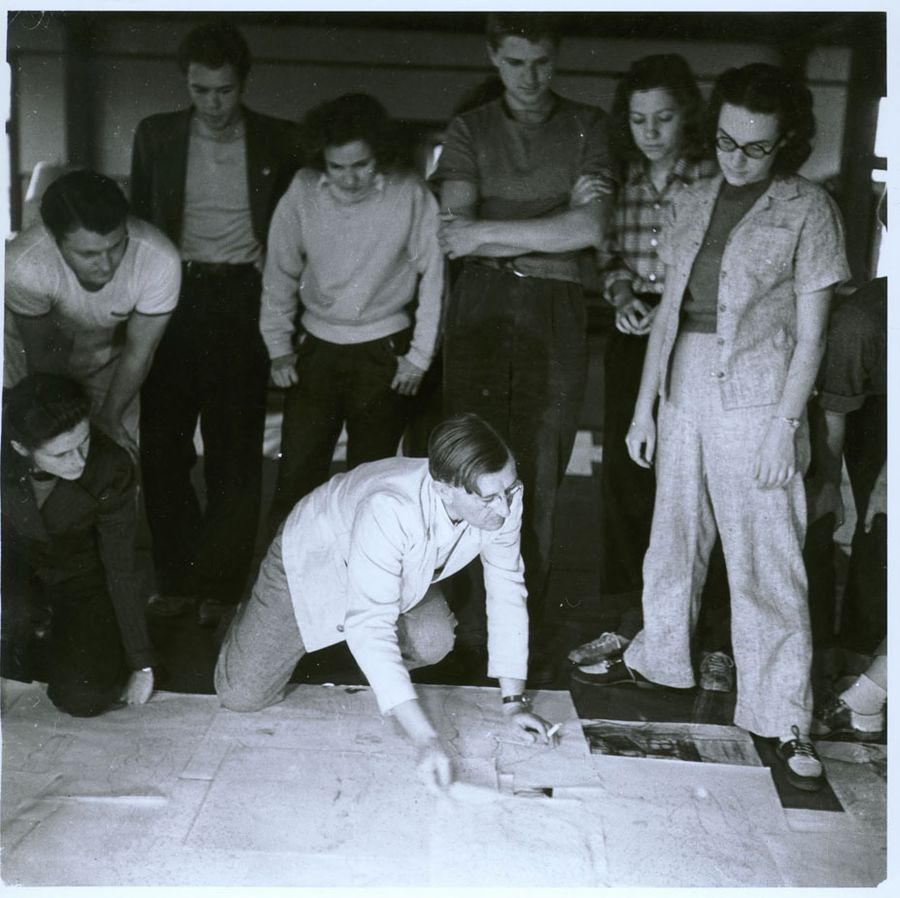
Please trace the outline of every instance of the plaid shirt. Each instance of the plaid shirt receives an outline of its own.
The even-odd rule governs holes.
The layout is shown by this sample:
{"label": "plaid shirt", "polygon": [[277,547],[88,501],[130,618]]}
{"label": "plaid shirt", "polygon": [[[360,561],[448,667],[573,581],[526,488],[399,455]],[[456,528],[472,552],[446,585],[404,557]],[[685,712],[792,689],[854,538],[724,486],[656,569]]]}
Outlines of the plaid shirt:
{"label": "plaid shirt", "polygon": [[668,176],[664,188],[659,192],[652,182],[642,161],[631,162],[624,184],[620,190],[607,238],[597,258],[602,270],[603,297],[612,303],[611,286],[619,280],[629,281],[634,294],[662,294],[665,280],[665,264],[658,258],[657,249],[660,234],[672,199],[686,186],[701,178],[711,177],[718,169],[712,160],[692,162],[682,158],[677,161]]}

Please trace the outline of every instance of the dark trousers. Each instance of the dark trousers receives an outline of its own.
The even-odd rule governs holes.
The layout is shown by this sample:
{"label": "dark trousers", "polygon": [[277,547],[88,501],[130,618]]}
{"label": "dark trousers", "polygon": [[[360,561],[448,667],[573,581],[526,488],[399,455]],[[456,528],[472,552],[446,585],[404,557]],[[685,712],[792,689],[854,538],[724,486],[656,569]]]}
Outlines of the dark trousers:
{"label": "dark trousers", "polygon": [[[2,612],[2,675],[28,682],[35,678],[46,679],[48,696],[57,708],[70,715],[87,717],[98,715],[119,699],[128,674],[124,650],[114,610],[102,571],[91,572],[57,584],[42,586],[31,573],[27,564],[15,564],[8,554],[4,553]],[[34,626],[37,609],[42,609],[42,617],[50,612],[48,635],[42,640],[45,650],[37,651]],[[45,656],[46,664],[41,666],[40,662]]]}
{"label": "dark trousers", "polygon": [[395,455],[411,409],[411,400],[390,388],[397,369],[397,358],[409,350],[410,332],[404,331],[381,339],[346,345],[327,342],[307,334],[299,345],[297,364],[298,384],[285,390],[280,459],[277,484],[268,523],[273,532],[300,499],[328,479],[334,451],[343,426],[347,427],[347,468]]}
{"label": "dark trousers", "polygon": [[[141,394],[141,458],[145,500],[152,538],[158,588],[164,593],[198,595],[236,604],[243,594],[252,559],[259,515],[268,359],[259,331],[260,275],[253,266],[200,266],[185,264],[180,300],[159,346]],[[203,441],[206,506],[202,509],[189,475],[197,459],[193,439],[198,417]]]}
{"label": "dark trousers", "polygon": [[858,517],[851,548],[851,557],[841,611],[840,640],[843,647],[858,653],[868,654],[874,651],[887,634],[887,515],[876,515],[870,533],[865,533],[864,520],[875,481],[887,456],[887,396],[873,396],[868,398],[862,408],[847,415],[844,453]]}
{"label": "dark trousers", "polygon": [[[639,389],[648,337],[624,334],[614,329],[605,348],[603,457],[601,472],[601,514],[604,543],[600,594],[617,597],[622,616],[616,632],[631,638],[642,628],[642,568],[649,541],[656,487],[655,470],[642,468],[630,459],[625,442],[633,415]],[[721,541],[717,538],[710,558],[695,638],[698,648],[709,651],[730,651],[730,612],[729,593]]]}
{"label": "dark trousers", "polygon": [[[809,528],[805,556],[809,578],[811,616],[815,649],[820,650],[836,644],[857,654],[872,654],[887,634],[887,515],[876,515],[870,534],[865,532],[864,521],[873,486],[887,455],[887,397],[869,396],[862,407],[846,415],[844,457],[853,495],[857,518],[851,546],[851,554],[841,608],[839,625],[836,632],[835,576],[833,564],[834,554],[834,516],[829,514]],[[811,414],[823,414],[817,409],[811,409]]]}
{"label": "dark trousers", "polygon": [[649,541],[655,493],[655,474],[653,468],[645,469],[633,462],[628,454],[625,441],[633,414],[640,383],[647,338],[623,334],[614,328],[606,346],[604,364],[604,387],[603,450],[601,473],[601,514],[604,543],[601,594],[625,594],[641,590],[643,560]]}
{"label": "dark trousers", "polygon": [[[533,647],[539,645],[545,616],[545,591],[550,565],[556,497],[567,466],[578,427],[586,379],[586,315],[582,288],[578,283],[520,276],[472,262],[466,265],[456,284],[449,307],[444,342],[444,398],[448,413],[474,411],[494,426],[511,447],[524,488],[522,543]],[[479,604],[471,612],[484,615],[483,606]],[[469,610],[460,607],[458,612],[464,619]]]}

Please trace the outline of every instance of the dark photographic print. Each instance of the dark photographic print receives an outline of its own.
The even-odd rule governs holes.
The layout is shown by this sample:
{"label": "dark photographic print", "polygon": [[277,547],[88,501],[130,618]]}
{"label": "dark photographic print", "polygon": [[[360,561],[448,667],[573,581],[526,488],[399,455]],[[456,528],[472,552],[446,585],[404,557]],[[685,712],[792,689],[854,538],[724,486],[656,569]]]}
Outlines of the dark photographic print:
{"label": "dark photographic print", "polygon": [[834,9],[548,9],[155,8],[147,3],[105,3],[100,10],[5,8],[8,73],[0,557],[0,880],[8,887],[346,888],[870,888],[887,881],[888,156],[886,8]]}

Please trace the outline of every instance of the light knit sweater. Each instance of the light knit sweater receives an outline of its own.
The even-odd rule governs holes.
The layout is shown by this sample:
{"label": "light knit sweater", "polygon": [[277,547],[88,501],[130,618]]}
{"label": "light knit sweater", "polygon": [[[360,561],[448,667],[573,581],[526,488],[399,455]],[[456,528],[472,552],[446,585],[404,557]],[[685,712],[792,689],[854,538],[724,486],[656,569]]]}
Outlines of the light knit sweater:
{"label": "light knit sweater", "polygon": [[414,320],[409,304],[418,296],[412,342],[405,359],[426,370],[434,354],[441,314],[444,262],[437,239],[438,205],[422,181],[412,174],[392,173],[377,176],[373,189],[360,201],[348,202],[335,193],[322,173],[306,169],[299,171],[276,208],[271,225],[264,273],[260,329],[272,360],[293,353],[298,311],[302,303],[301,326],[315,337],[332,343],[349,344],[379,339],[407,328]]}

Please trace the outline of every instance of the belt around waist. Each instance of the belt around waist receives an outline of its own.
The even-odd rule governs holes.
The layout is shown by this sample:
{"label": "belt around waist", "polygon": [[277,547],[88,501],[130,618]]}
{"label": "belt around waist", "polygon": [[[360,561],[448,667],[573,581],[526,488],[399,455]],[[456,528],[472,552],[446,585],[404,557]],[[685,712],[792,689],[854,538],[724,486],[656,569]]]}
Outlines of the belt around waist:
{"label": "belt around waist", "polygon": [[515,259],[504,259],[485,257],[479,257],[469,261],[473,264],[511,273],[518,277],[527,277],[534,276],[520,270],[517,268]]}
{"label": "belt around waist", "polygon": [[467,264],[476,266],[489,268],[509,274],[519,278],[527,278],[535,280],[554,281],[561,281],[581,284],[581,280],[576,263],[573,267],[567,264],[562,267],[549,266],[547,270],[541,271],[523,270],[517,259],[496,259],[488,257],[474,257],[467,260]]}
{"label": "belt around waist", "polygon": [[254,263],[241,263],[237,264],[225,263],[213,263],[188,260],[183,262],[183,269],[188,276],[196,278],[208,277],[223,278],[251,270],[258,271]]}

